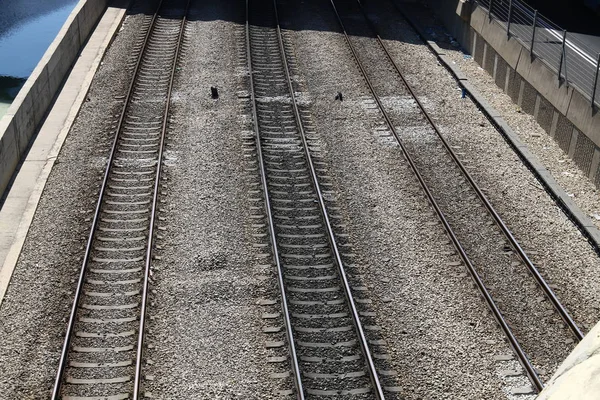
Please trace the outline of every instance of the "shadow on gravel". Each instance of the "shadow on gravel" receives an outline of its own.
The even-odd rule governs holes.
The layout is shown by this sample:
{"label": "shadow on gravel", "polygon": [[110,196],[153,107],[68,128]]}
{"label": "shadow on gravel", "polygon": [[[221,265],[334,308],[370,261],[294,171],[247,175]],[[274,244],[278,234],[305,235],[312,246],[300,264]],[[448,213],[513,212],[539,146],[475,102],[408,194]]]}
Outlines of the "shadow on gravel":
{"label": "shadow on gravel", "polygon": [[[329,0],[277,0],[281,27],[286,30],[301,31],[305,30],[342,33]],[[212,21],[217,20],[230,21],[241,25],[245,24],[246,0],[220,0],[221,5],[217,5],[208,0],[191,0],[188,16],[188,21]],[[430,10],[419,3],[404,3],[399,0],[362,0],[363,5],[370,18],[376,23],[384,13],[388,13],[392,10],[391,16],[386,14],[385,18],[388,22],[392,18],[398,20],[399,28],[405,27],[402,17],[393,7],[394,2],[406,12],[416,16],[415,10],[423,14],[423,17],[432,18],[429,14]],[[373,37],[373,33],[369,30],[356,0],[335,0],[339,13],[357,23],[352,26],[347,26],[349,35]],[[158,0],[147,1],[141,0],[135,0],[128,10],[128,15],[153,13],[158,4]],[[178,15],[177,11],[185,6],[185,0],[164,0],[160,15],[165,18]],[[423,43],[413,37],[406,37],[401,34],[401,29],[396,29],[394,34],[382,35],[383,39],[400,41],[418,45]],[[249,0],[250,7],[258,7],[263,8],[272,4],[274,0]],[[228,11],[224,11],[223,3],[227,5]],[[231,12],[232,8],[237,12]]]}

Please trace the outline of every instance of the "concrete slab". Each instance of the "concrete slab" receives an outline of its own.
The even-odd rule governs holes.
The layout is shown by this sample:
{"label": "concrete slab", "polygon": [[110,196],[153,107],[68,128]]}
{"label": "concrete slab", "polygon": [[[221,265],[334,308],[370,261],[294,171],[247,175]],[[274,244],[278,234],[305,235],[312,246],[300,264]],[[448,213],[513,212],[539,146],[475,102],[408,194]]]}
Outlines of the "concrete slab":
{"label": "concrete slab", "polygon": [[465,80],[468,78],[467,77],[457,65],[447,56],[443,53],[438,53],[439,58],[452,70],[452,72],[458,80]]}
{"label": "concrete slab", "polygon": [[[15,180],[0,212],[0,306],[4,297],[42,193],[51,170],[69,131],[86,97],[93,78],[99,66],[105,51],[111,42],[113,37],[118,30],[125,16],[126,8],[108,7],[79,57],[39,132],[35,141]],[[6,146],[16,147],[16,143],[7,141]],[[4,145],[0,139],[0,147]],[[4,154],[1,148],[0,154]]]}
{"label": "concrete slab", "polygon": [[470,24],[473,29],[478,32],[482,32],[481,31],[488,18],[487,14],[482,8],[475,6],[471,14],[470,23]]}
{"label": "concrete slab", "polygon": [[445,53],[445,52],[442,48],[438,46],[436,42],[431,40],[428,40],[427,42],[430,47],[433,48],[436,53],[440,55],[444,55]]}
{"label": "concrete slab", "polygon": [[494,118],[501,117],[501,114],[488,103],[480,94],[478,90],[468,80],[464,80],[460,82],[463,87],[469,92],[472,97],[479,99],[477,102],[480,107],[484,109],[487,114]]}
{"label": "concrete slab", "polygon": [[600,353],[600,322],[588,333],[561,365],[536,400],[591,400],[598,399],[600,392]]}
{"label": "concrete slab", "polygon": [[497,117],[493,120],[507,136],[510,140],[511,144],[515,147],[519,149],[526,149],[527,147],[521,140],[515,132],[511,128],[503,117]]}

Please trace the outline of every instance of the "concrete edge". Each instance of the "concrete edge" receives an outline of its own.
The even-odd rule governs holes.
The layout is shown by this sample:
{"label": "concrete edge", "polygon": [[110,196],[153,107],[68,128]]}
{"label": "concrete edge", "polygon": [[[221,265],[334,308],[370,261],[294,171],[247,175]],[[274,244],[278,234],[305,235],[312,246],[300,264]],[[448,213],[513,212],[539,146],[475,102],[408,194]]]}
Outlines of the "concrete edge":
{"label": "concrete edge", "polygon": [[0,122],[0,190],[0,199],[13,178],[15,171],[29,147],[31,141],[47,114],[49,108],[54,100],[88,36],[95,26],[106,7],[108,0],[80,0],[69,15],[56,36],[19,92]]}
{"label": "concrete edge", "polygon": [[566,400],[570,399],[587,400],[597,399],[597,394],[600,393],[600,381],[597,376],[600,372],[600,323],[597,323],[561,364],[550,380],[547,382],[545,387],[535,400]]}
{"label": "concrete edge", "polygon": [[[29,194],[25,208],[20,216],[19,225],[14,227],[14,237],[6,256],[0,266],[0,307],[1,307],[23,246],[49,176],[60,151],[88,93],[95,75],[110,44],[117,33],[126,15],[126,7],[116,10],[116,15],[98,48],[89,50],[96,53],[91,65],[87,71],[81,71],[84,76],[80,83],[75,83],[71,89],[78,89],[77,95],[69,110],[63,110],[64,122],[54,142],[48,152],[42,167]],[[41,162],[38,160],[32,160],[28,158],[23,162]],[[20,173],[16,177],[15,183],[19,183]],[[68,79],[64,86],[66,87],[70,84]],[[74,71],[78,68],[77,64],[73,67]],[[83,48],[82,53],[87,49]],[[0,210],[1,215],[4,210]]]}
{"label": "concrete edge", "polygon": [[522,161],[544,187],[549,194],[575,224],[598,253],[600,253],[600,231],[591,220],[572,200],[535,155],[530,152],[527,145],[522,142],[518,136],[506,122],[498,111],[494,109],[473,85],[469,81],[466,76],[458,66],[453,65],[443,51],[437,46],[431,46],[425,31],[404,13],[401,13],[403,17],[418,34],[421,39],[436,56],[441,64],[452,74],[459,86],[467,91],[469,96],[495,126]]}

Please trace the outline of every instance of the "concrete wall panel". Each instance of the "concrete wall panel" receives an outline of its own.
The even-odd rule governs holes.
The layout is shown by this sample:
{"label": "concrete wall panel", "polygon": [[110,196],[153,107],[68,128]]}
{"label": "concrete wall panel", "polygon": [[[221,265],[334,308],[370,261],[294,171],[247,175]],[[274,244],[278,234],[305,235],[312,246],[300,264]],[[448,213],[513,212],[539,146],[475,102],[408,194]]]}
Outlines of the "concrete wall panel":
{"label": "concrete wall panel", "polygon": [[80,34],[80,43],[84,44],[88,36],[85,32],[90,32],[95,26],[98,20],[98,15],[105,9],[101,2],[86,2],[81,11],[77,16],[77,20]]}
{"label": "concrete wall panel", "polygon": [[543,62],[535,58],[532,62],[528,54],[522,56],[519,61],[516,71],[527,81],[562,114],[567,114],[567,110],[569,105],[571,94],[573,88],[563,85],[559,85],[556,74],[546,66]]}
{"label": "concrete wall panel", "polygon": [[48,71],[51,75],[59,77],[64,75],[70,68],[72,63],[66,63],[62,60],[65,58],[70,59],[74,53],[76,55],[81,47],[81,43],[79,39],[79,29],[77,23],[73,23],[68,29],[62,29],[63,39],[60,43],[58,43],[50,57],[47,65]]}
{"label": "concrete wall panel", "polygon": [[497,58],[496,64],[497,62],[496,69],[495,82],[498,87],[504,90],[506,81],[507,68],[507,64],[499,55]]}
{"label": "concrete wall panel", "polygon": [[569,153],[570,144],[574,127],[572,123],[563,115],[559,113],[558,118],[556,129],[554,137],[557,142],[561,148],[565,153]]}
{"label": "concrete wall panel", "polygon": [[573,159],[582,171],[589,175],[595,148],[594,143],[586,136],[582,134],[578,134],[577,141],[574,154],[573,155]]}
{"label": "concrete wall panel", "polygon": [[535,114],[534,113],[535,107],[536,102],[537,92],[533,86],[526,81],[524,81],[524,88],[522,97],[521,102],[521,107],[523,111],[531,115]]}
{"label": "concrete wall panel", "polygon": [[486,45],[486,49],[484,59],[484,68],[489,74],[493,76],[494,75],[495,59],[496,53],[492,47],[488,45]]}
{"label": "concrete wall panel", "polygon": [[481,32],[486,21],[488,17],[486,12],[481,8],[475,6],[472,12],[470,22],[471,27],[477,31],[477,32]]}
{"label": "concrete wall panel", "polygon": [[515,104],[519,102],[518,101],[520,90],[521,82],[521,78],[511,67],[509,74],[509,78],[508,91],[507,93]]}
{"label": "concrete wall panel", "polygon": [[479,33],[483,38],[512,68],[516,68],[519,60],[523,55],[521,54],[523,49],[520,43],[516,40],[512,38],[508,39],[505,31],[499,24],[494,21],[490,22],[486,19],[483,25],[482,29]]}
{"label": "concrete wall panel", "polygon": [[[13,136],[17,150],[17,155],[26,149],[29,139],[28,131],[32,128],[34,120],[33,111],[33,103],[32,88],[34,81],[28,81],[24,87],[25,91],[21,91],[13,103],[13,104],[24,110],[29,110],[29,114],[24,112],[18,112],[12,115],[11,121],[14,128]],[[39,75],[39,70],[35,72]]]}
{"label": "concrete wall panel", "polygon": [[538,110],[537,121],[540,126],[549,134],[550,134],[553,116],[554,107],[550,104],[551,103],[540,95],[540,104]]}
{"label": "concrete wall panel", "polygon": [[473,57],[476,62],[481,65],[483,65],[484,55],[484,50],[485,42],[481,37],[480,35],[476,34],[475,39],[475,43],[473,51]]}
{"label": "concrete wall panel", "polygon": [[469,28],[468,37],[468,41],[464,43],[460,42],[465,50],[470,54],[473,54],[474,50],[474,46],[473,46],[475,38],[477,34],[476,34],[475,30],[470,27]]}
{"label": "concrete wall panel", "polygon": [[80,0],[70,15],[54,40],[21,90],[5,115],[0,121],[0,195],[3,194],[16,168],[27,149],[32,138],[43,121],[47,111],[76,59],[82,46],[106,8],[108,0]]}
{"label": "concrete wall panel", "polygon": [[575,126],[582,131],[598,146],[600,146],[600,111],[596,108],[592,108],[589,100],[573,89],[570,103],[566,115]]}
{"label": "concrete wall panel", "polygon": [[0,128],[5,134],[0,137],[0,156],[0,182],[5,186],[0,188],[3,191],[5,187],[11,180],[13,172],[16,168],[19,162],[19,151],[17,141],[17,130],[14,121],[11,119],[3,119],[0,123]]}
{"label": "concrete wall panel", "polygon": [[49,86],[48,72],[47,67],[44,67],[40,73],[39,77],[34,81],[29,94],[32,98],[32,112],[28,113],[28,116],[33,116],[33,129],[35,129],[35,125],[44,118],[46,112],[54,97],[54,93],[51,92]]}
{"label": "concrete wall panel", "polygon": [[600,187],[600,163],[593,172],[595,173],[594,178],[594,183],[596,187]]}

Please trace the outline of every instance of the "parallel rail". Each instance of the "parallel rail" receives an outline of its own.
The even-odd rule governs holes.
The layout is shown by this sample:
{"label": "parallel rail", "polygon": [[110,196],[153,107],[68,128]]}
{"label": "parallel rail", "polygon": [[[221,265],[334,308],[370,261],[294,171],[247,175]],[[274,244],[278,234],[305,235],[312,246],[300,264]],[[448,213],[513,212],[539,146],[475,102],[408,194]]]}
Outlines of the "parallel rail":
{"label": "parallel rail", "polygon": [[[411,168],[452,242],[466,266],[483,297],[509,342],[531,381],[535,386],[537,390],[541,390],[544,386],[537,372],[516,337],[480,276],[432,193],[415,162],[399,135],[394,124],[367,73],[347,32],[334,0],[330,0],[331,4],[348,46],[387,125],[395,138]],[[378,34],[374,31],[378,39],[378,43],[384,48],[387,55],[406,86],[430,125],[435,129],[437,135],[441,136],[439,130],[406,81],[381,40]],[[506,226],[494,210],[492,215],[504,233],[522,258],[525,263],[531,263]],[[576,326],[562,305],[558,309],[563,311],[561,315],[574,332],[577,338],[581,333]],[[493,210],[490,204],[461,163],[460,169],[464,172],[471,185],[477,188],[476,193],[483,196],[482,201]],[[460,163],[456,154],[452,153],[454,162]],[[555,301],[559,304],[555,297],[550,297],[556,307]],[[370,28],[374,30],[374,26],[369,22]],[[541,278],[538,272],[536,277],[536,279]],[[447,147],[447,142],[443,139],[444,143]]]}
{"label": "parallel rail", "polygon": [[[503,233],[506,238],[524,263],[538,284],[578,341],[582,340],[584,335],[571,316],[568,311],[561,303],[555,294],[516,239],[510,230],[482,191],[450,145],[440,131],[437,125],[426,110],[390,53],[370,19],[361,5],[361,9],[370,28],[376,36],[377,41],[389,61],[392,65],[396,73],[416,103],[419,109],[442,143],[445,149],[450,155],[478,197]],[[359,4],[361,0],[357,0]]]}
{"label": "parallel rail", "polygon": [[251,90],[250,91],[253,121],[257,138],[256,142],[257,152],[261,177],[262,188],[265,202],[265,208],[269,230],[274,260],[276,264],[278,273],[278,284],[281,293],[282,311],[290,355],[294,383],[298,400],[305,400],[304,390],[302,382],[292,327],[289,308],[284,280],[284,273],[277,243],[277,239],[274,228],[274,222],[268,190],[266,175],[266,170],[262,153],[262,147],[260,144],[258,115],[255,91],[254,76],[252,65],[252,51],[250,41],[250,19],[249,0],[246,0],[246,49],[248,70]]}
{"label": "parallel rail", "polygon": [[[585,238],[596,253],[600,256],[600,244],[593,234],[588,228],[585,221],[581,220],[564,201],[561,196],[546,180],[536,169],[531,162],[519,147],[512,140],[504,129],[497,124],[489,113],[480,103],[477,98],[471,96],[472,100],[505,140],[526,167],[535,177],[539,183],[556,204],[578,229]],[[448,67],[440,57],[433,49],[431,44],[408,14],[403,11],[394,0],[392,0],[391,4],[412,29],[433,55],[438,59],[440,63],[454,78],[457,83],[461,88],[466,89],[457,76],[455,71]]]}
{"label": "parallel rail", "polygon": [[170,98],[190,0],[161,0],[143,41],[123,108],[119,118],[91,226],[52,394],[53,400],[83,397],[117,399],[140,399],[140,387],[148,288],[152,255],[156,212],[164,146],[168,123]]}
{"label": "parallel rail", "polygon": [[247,52],[257,152],[271,243],[278,274],[285,323],[297,398],[302,400],[306,396],[356,395],[385,399],[384,393],[351,290],[347,274],[338,248],[317,174],[311,155],[294,91],[278,16],[276,0],[272,1],[272,8],[265,10],[266,1],[250,7],[247,0],[246,9]]}

